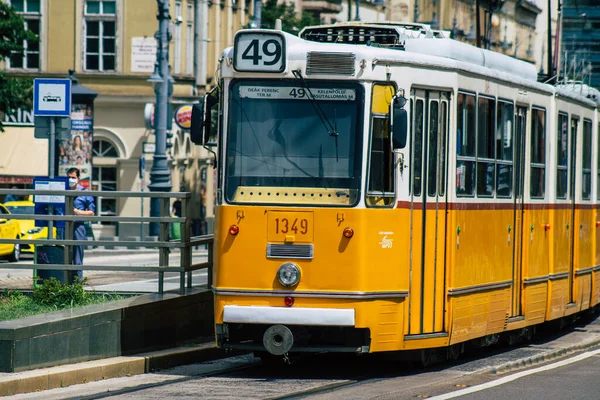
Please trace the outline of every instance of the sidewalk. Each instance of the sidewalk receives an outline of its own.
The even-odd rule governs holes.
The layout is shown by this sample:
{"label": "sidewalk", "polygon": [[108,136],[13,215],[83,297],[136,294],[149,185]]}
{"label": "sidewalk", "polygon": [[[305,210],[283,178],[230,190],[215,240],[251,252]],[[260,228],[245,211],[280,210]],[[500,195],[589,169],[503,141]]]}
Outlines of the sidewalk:
{"label": "sidewalk", "polygon": [[[125,357],[118,357],[17,373],[0,373],[0,396],[39,391],[107,379],[142,374],[186,364],[198,363],[243,354],[245,352],[226,352],[216,348],[214,342],[206,342],[186,347],[182,347]],[[535,364],[546,362],[578,352],[600,346],[600,316],[575,326],[558,337],[541,342],[537,342],[510,350],[481,361],[487,363],[492,359],[501,360],[492,367],[477,369],[472,372],[490,372],[500,374]]]}

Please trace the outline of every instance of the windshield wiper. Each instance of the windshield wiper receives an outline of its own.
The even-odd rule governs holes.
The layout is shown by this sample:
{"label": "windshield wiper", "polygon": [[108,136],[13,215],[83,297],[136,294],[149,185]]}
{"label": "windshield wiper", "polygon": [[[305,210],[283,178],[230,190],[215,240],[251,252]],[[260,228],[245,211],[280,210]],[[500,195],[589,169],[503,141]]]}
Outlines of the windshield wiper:
{"label": "windshield wiper", "polygon": [[309,99],[315,111],[321,122],[327,131],[328,135],[334,137],[335,142],[336,156],[336,161],[338,161],[338,142],[337,137],[340,135],[337,131],[336,121],[334,116],[334,123],[332,124],[324,113],[309,87],[306,81],[301,74],[301,70],[294,70],[292,72],[296,79],[300,81],[302,86],[308,94]]}

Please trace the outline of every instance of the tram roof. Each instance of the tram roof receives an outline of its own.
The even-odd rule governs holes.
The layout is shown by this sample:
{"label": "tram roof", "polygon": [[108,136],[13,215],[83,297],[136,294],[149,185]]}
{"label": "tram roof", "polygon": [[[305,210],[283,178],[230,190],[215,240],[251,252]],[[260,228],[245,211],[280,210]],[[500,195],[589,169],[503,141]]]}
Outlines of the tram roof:
{"label": "tram roof", "polygon": [[[367,60],[372,65],[411,65],[434,69],[451,70],[459,70],[469,73],[486,76],[543,92],[560,95],[584,103],[593,108],[600,106],[600,92],[587,90],[584,94],[579,87],[565,85],[557,86],[537,82],[537,73],[535,65],[503,54],[483,49],[449,38],[449,32],[431,29],[428,25],[397,22],[379,22],[375,23],[355,22],[306,27],[296,36],[280,31],[285,37],[288,44],[287,58],[292,61],[306,61],[307,52],[332,52],[334,46],[336,52],[350,52],[355,54],[357,59]],[[230,48],[223,51],[225,56],[234,49]],[[258,30],[266,33],[273,30]]]}

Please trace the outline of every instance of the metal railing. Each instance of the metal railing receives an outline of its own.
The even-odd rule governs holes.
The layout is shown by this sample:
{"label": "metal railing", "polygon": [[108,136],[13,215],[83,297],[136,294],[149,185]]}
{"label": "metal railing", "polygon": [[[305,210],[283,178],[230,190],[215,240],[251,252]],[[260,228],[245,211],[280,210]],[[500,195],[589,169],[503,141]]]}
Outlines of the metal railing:
{"label": "metal railing", "polygon": [[[52,221],[65,221],[64,239],[44,239],[0,238],[0,244],[64,245],[64,264],[41,264],[25,265],[12,262],[0,264],[1,268],[69,271],[82,270],[148,272],[158,272],[158,293],[164,293],[164,272],[180,272],[180,294],[185,292],[187,273],[187,287],[192,288],[192,271],[207,269],[208,289],[211,285],[213,265],[213,235],[191,236],[191,220],[190,216],[191,192],[176,192],[82,191],[69,190],[65,191],[22,189],[0,189],[0,196],[10,194],[24,197],[35,195],[65,196],[65,215],[19,214],[2,215],[0,219]],[[157,248],[159,253],[159,266],[101,265],[72,265],[73,246],[84,245],[82,246],[107,245],[105,240],[73,240],[74,222],[91,222],[159,223],[159,235],[157,241],[135,241],[119,241],[117,245],[132,248]],[[75,198],[81,195],[105,198],[159,198],[160,217],[102,216],[82,216],[73,214]],[[192,264],[192,248],[205,244],[208,249],[208,258],[206,262]],[[170,202],[172,198],[181,200],[181,217],[170,217]],[[181,235],[179,240],[169,238],[169,229],[172,222],[179,222],[181,226]],[[178,266],[169,266],[169,256],[171,249],[181,249],[180,262]]]}

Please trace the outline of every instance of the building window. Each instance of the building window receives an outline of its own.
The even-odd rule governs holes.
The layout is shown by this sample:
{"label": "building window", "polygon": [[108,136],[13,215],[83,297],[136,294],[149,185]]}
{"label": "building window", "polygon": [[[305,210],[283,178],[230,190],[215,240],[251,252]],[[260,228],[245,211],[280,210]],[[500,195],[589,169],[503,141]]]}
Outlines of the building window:
{"label": "building window", "polygon": [[105,0],[103,1],[86,1],[85,16],[85,69],[91,71],[116,71],[116,0]]}
{"label": "building window", "polygon": [[181,72],[181,23],[182,19],[181,10],[182,7],[181,2],[175,2],[175,16],[176,20],[174,36],[174,47],[175,45],[174,54],[174,73],[178,76]]}
{"label": "building window", "polygon": [[[116,167],[109,167],[101,166],[92,168],[92,189],[94,190],[107,192],[116,191],[117,185],[117,171]],[[96,213],[102,216],[116,216],[116,198],[110,198],[98,197],[98,203],[96,206]],[[116,223],[102,221],[101,224],[106,225],[113,225]]]}
{"label": "building window", "polygon": [[187,14],[186,53],[186,75],[193,75],[194,44],[194,4],[188,3],[187,7],[188,11]]}
{"label": "building window", "polygon": [[[30,31],[40,38],[41,28],[40,30],[41,18],[41,0],[13,0],[9,3],[14,7],[24,20],[24,25],[25,29]],[[23,45],[24,49],[23,53],[14,53],[10,55],[9,68],[30,69],[39,70],[40,66],[40,49],[38,41],[34,41],[24,40]]]}
{"label": "building window", "polygon": [[118,158],[119,156],[118,152],[115,146],[110,142],[106,140],[98,139],[99,140],[94,140],[93,145],[93,156],[98,157]]}
{"label": "building window", "polygon": [[532,108],[531,144],[531,159],[530,172],[531,176],[530,195],[533,198],[543,199],[545,195],[545,180],[546,142],[545,119],[545,111],[541,109]]}
{"label": "building window", "polygon": [[[100,165],[92,167],[92,189],[100,191],[117,191],[117,168],[114,166],[105,166]],[[107,140],[102,139],[98,139],[93,141],[93,153],[94,157],[114,158],[118,158],[119,154],[117,149],[112,143]],[[101,216],[116,216],[117,202],[115,198],[110,198],[98,197],[96,207],[97,213]],[[117,223],[111,222],[100,222],[104,225],[114,225]]]}

